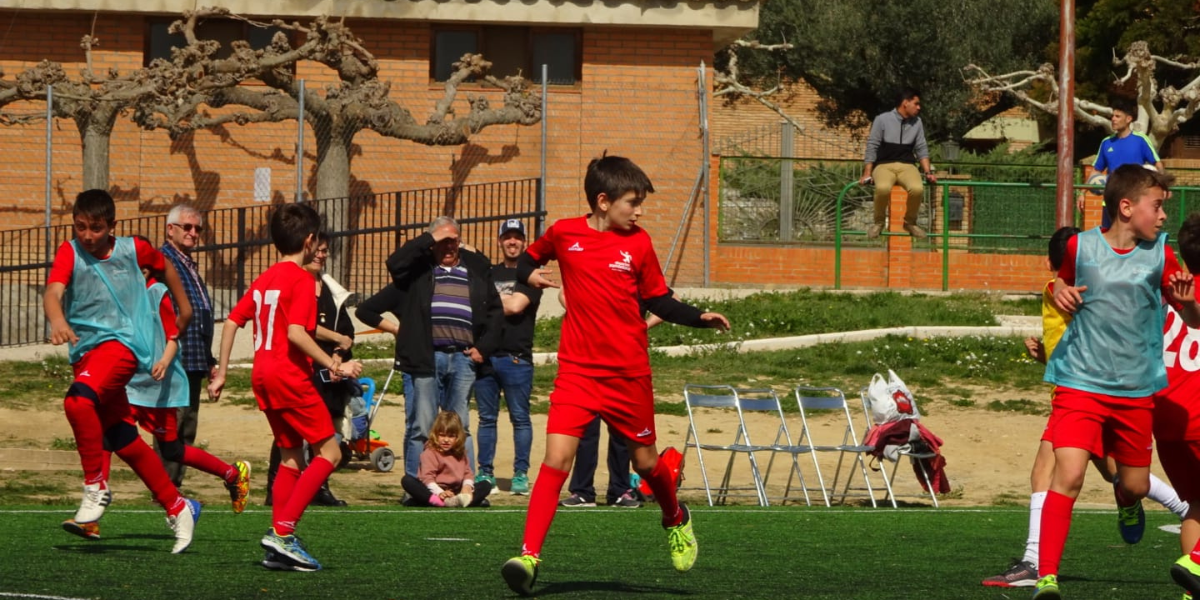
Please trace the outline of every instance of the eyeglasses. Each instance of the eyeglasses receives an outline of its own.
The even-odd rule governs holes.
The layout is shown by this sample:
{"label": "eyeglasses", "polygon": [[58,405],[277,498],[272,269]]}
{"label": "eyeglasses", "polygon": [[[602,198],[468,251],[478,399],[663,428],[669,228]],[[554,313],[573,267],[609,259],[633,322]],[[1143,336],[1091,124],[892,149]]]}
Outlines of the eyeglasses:
{"label": "eyeglasses", "polygon": [[329,253],[329,248],[327,247],[320,247],[316,249],[315,254],[324,254],[328,255]]}
{"label": "eyeglasses", "polygon": [[196,234],[202,234],[205,228],[201,225],[196,225],[189,223],[183,224],[175,223],[171,223],[172,226],[178,227],[182,229],[186,232],[190,233],[194,230]]}

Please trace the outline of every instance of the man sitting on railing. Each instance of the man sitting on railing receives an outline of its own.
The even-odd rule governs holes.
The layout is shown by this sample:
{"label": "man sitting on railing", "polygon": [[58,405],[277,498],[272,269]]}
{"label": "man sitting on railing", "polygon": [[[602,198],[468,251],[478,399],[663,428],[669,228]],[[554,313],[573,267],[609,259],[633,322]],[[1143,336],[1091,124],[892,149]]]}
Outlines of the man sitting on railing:
{"label": "man sitting on railing", "polygon": [[874,222],[867,232],[867,238],[876,239],[887,225],[887,211],[893,186],[897,184],[904,188],[908,196],[903,228],[915,238],[924,238],[928,234],[915,223],[924,192],[921,176],[913,164],[919,161],[925,180],[934,185],[937,180],[931,165],[922,123],[918,115],[921,110],[919,92],[907,87],[897,95],[897,108],[875,117],[866,144],[863,175],[860,184],[875,183],[874,204]]}

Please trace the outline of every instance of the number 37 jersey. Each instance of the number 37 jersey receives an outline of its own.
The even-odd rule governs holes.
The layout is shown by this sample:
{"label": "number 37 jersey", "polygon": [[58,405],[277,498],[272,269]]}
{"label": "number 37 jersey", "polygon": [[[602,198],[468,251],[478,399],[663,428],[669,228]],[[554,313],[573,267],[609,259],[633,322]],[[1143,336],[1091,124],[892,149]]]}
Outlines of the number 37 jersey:
{"label": "number 37 jersey", "polygon": [[1200,329],[1189,328],[1175,309],[1170,306],[1166,306],[1163,346],[1163,357],[1169,385],[1155,394],[1154,435],[1156,439],[1164,441],[1200,440]]}
{"label": "number 37 jersey", "polygon": [[293,262],[280,262],[272,266],[255,280],[227,317],[240,327],[253,320],[254,357],[252,375],[252,387],[261,410],[298,407],[321,401],[311,381],[313,370],[312,361],[306,354],[288,340],[288,326],[300,324],[311,337],[315,332],[317,311],[316,307],[315,280],[311,274]]}

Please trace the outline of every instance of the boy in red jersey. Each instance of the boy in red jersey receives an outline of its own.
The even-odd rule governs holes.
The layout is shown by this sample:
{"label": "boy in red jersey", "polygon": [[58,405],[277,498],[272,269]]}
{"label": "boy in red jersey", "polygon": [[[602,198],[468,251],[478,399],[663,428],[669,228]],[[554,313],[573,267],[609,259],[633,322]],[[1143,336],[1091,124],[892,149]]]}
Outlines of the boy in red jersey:
{"label": "boy in red jersey", "polygon": [[[1154,432],[1160,461],[1169,479],[1183,500],[1189,502],[1189,510],[1181,525],[1180,543],[1183,555],[1170,569],[1173,580],[1186,590],[1185,598],[1200,596],[1200,479],[1196,475],[1200,470],[1200,375],[1200,356],[1196,355],[1200,341],[1200,329],[1186,326],[1179,314],[1172,310],[1167,315],[1163,356],[1170,384],[1155,395]],[[1200,270],[1200,213],[1191,213],[1180,228],[1178,241],[1181,255],[1189,270],[1194,273]]]}
{"label": "boy in red jersey", "polygon": [[183,498],[170,480],[156,453],[137,435],[125,388],[138,369],[149,370],[153,361],[153,308],[149,303],[141,267],[165,271],[168,287],[180,301],[180,327],[190,318],[191,310],[178,275],[157,249],[145,242],[111,235],[115,220],[115,203],[107,191],[95,189],[78,193],[73,209],[75,240],[64,242],[57,251],[48,279],[43,302],[53,345],[70,343],[69,356],[75,376],[64,400],[64,410],[72,428],[85,477],[83,501],[70,524],[95,524],[111,500],[104,465],[104,450],[111,450],[129,465],[166,510],[169,524],[175,533],[174,554],[189,547],[200,511],[199,503]]}
{"label": "boy in red jersey", "polygon": [[1182,271],[1161,230],[1166,217],[1162,209],[1172,178],[1134,165],[1123,165],[1112,174],[1105,190],[1105,208],[1113,219],[1113,228],[1087,230],[1070,239],[1054,290],[1054,303],[1060,310],[1075,315],[1049,360],[1044,380],[1055,385],[1049,436],[1054,445],[1055,468],[1042,512],[1040,532],[1038,580],[1033,596],[1037,600],[1061,599],[1057,577],[1075,500],[1082,486],[1088,462],[1092,456],[1111,456],[1116,462],[1119,482],[1115,487],[1120,527],[1136,530],[1145,526],[1140,500],[1148,493],[1152,447],[1153,395],[1168,385],[1163,360],[1163,300],[1171,304],[1190,326],[1200,326],[1200,309],[1196,304],[1192,276]]}
{"label": "boy in red jersey", "polygon": [[668,321],[689,326],[728,329],[729,321],[718,313],[706,313],[672,298],[649,237],[637,224],[646,194],[655,191],[647,175],[629,159],[608,155],[590,162],[583,182],[591,214],[581,217],[559,220],[519,258],[517,279],[537,288],[558,287],[539,266],[553,259],[559,262],[569,309],[564,320],[558,355],[559,369],[550,401],[545,458],[534,485],[527,514],[522,555],[505,562],[501,573],[512,591],[529,595],[538,573],[542,545],[556,511],[558,499],[585,429],[597,415],[627,438],[634,469],[651,487],[661,507],[673,565],[680,573],[691,569],[698,549],[687,507],[678,503],[672,474],[659,460],[655,442],[654,403],[648,352],[647,329],[638,300],[642,298],[649,311]]}
{"label": "boy in red jersey", "polygon": [[[320,219],[315,210],[305,204],[286,204],[275,210],[269,222],[273,243],[283,257],[257,278],[230,313],[223,330],[219,363],[208,388],[211,396],[218,399],[223,389],[230,355],[237,331],[248,321],[254,320],[254,356],[251,385],[260,409],[265,413],[283,458],[273,483],[273,525],[259,544],[267,551],[262,566],[278,570],[314,571],[322,568],[293,532],[308,505],[339,462],[341,455],[327,408],[312,381],[313,368],[328,369],[333,380],[360,375],[361,364],[354,361],[343,364],[339,355],[329,356],[317,344],[314,337],[317,315],[313,277],[302,266],[314,260]],[[300,472],[304,442],[308,442],[315,456],[306,469]]]}

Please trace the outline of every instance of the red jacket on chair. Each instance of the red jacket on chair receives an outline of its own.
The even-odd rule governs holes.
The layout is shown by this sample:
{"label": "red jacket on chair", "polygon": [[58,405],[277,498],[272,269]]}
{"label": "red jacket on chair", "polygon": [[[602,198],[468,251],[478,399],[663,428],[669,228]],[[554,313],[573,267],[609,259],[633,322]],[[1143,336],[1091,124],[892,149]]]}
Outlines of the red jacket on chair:
{"label": "red jacket on chair", "polygon": [[[876,426],[871,429],[863,443],[873,447],[871,453],[878,461],[886,457],[892,460],[898,460],[899,456],[898,451],[906,446],[908,451],[917,455],[930,454],[934,456],[923,458],[913,457],[913,467],[915,475],[923,488],[929,491],[921,471],[923,465],[936,494],[948,493],[951,488],[945,473],[945,459],[939,451],[943,441],[921,424],[920,420],[910,419],[902,419],[897,421]],[[925,450],[918,446],[913,444],[922,444]]]}

